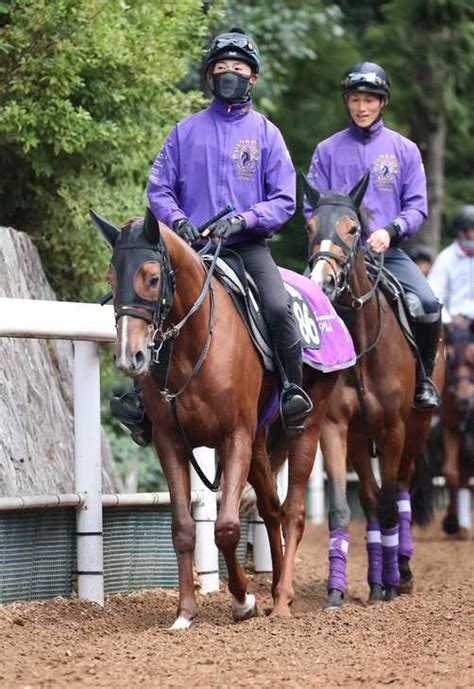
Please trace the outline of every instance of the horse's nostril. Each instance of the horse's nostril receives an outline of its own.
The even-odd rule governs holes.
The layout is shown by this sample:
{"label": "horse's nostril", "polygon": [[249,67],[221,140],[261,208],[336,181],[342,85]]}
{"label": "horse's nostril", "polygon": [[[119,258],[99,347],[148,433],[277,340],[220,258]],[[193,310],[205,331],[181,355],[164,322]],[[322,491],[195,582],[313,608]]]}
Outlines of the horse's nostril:
{"label": "horse's nostril", "polygon": [[333,276],[327,276],[324,278],[323,285],[323,290],[325,294],[329,296],[333,294],[335,289],[335,281]]}
{"label": "horse's nostril", "polygon": [[135,364],[136,368],[140,368],[143,364],[145,360],[145,357],[142,351],[138,351],[135,356]]}

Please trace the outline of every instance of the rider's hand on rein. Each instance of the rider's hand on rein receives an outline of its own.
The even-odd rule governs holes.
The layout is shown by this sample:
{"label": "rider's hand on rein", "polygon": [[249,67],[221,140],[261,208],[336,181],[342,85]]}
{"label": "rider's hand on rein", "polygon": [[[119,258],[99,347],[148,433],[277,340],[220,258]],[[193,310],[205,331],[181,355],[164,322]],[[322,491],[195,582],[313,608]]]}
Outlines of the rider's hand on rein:
{"label": "rider's hand on rein", "polygon": [[391,238],[389,233],[386,229],[382,228],[373,232],[369,237],[367,241],[369,248],[373,251],[377,253],[382,253],[386,251],[390,246]]}
{"label": "rider's hand on rein", "polygon": [[181,218],[173,223],[173,228],[176,233],[185,241],[191,244],[200,239],[200,233],[198,229],[195,224],[186,218]]}
{"label": "rider's hand on rein", "polygon": [[225,239],[232,235],[246,229],[246,222],[244,217],[240,215],[236,215],[230,218],[220,220],[208,229],[214,238],[219,239]]}

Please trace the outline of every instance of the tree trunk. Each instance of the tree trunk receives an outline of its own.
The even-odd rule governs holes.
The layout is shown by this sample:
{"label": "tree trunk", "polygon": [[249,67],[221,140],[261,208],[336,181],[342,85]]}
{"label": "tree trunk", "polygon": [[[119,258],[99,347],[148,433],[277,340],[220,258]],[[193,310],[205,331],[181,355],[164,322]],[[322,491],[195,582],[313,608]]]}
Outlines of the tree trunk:
{"label": "tree trunk", "polygon": [[442,214],[444,203],[445,180],[444,169],[444,164],[446,137],[446,124],[444,116],[440,114],[428,129],[424,136],[426,148],[425,153],[425,165],[427,178],[428,196],[428,217],[419,234],[419,238],[423,240],[437,253],[440,246],[442,223]]}

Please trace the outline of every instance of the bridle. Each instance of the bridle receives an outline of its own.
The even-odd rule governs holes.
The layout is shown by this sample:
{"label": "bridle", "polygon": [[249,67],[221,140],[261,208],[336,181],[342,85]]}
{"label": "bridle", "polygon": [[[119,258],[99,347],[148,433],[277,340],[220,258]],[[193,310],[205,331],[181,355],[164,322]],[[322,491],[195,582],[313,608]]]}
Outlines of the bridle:
{"label": "bridle", "polygon": [[[355,261],[359,251],[362,232],[358,210],[348,202],[321,199],[314,211],[325,205],[331,206],[338,205],[350,208],[356,212],[357,218],[354,218],[354,224],[350,231],[355,239],[351,245],[346,244],[337,234],[329,240],[343,250],[343,256],[335,252],[327,250],[320,250],[312,253],[307,261],[311,270],[317,261],[322,260],[327,261],[333,274],[336,288],[336,302],[347,293],[351,298],[350,308],[358,310],[376,294],[382,273],[384,261],[383,253],[379,255],[379,263],[376,276],[372,286],[365,294],[359,296],[355,294],[350,282],[350,277],[355,267]],[[337,274],[332,264],[328,259],[335,261],[341,267],[341,271]]]}
{"label": "bridle", "polygon": [[[176,323],[172,323],[164,330],[165,323],[172,309],[176,284],[175,274],[170,261],[168,247],[161,235],[158,244],[154,246],[139,242],[130,242],[114,247],[114,252],[122,250],[145,250],[153,255],[160,267],[160,290],[156,300],[143,299],[135,293],[133,301],[126,303],[118,303],[114,298],[114,309],[116,325],[121,316],[130,316],[141,319],[148,324],[148,335],[147,346],[151,351],[150,372],[164,398],[168,401],[178,398],[188,386],[192,379],[196,377],[210,348],[215,314],[215,300],[211,281],[223,241],[218,241],[212,262],[208,270],[202,265],[207,274],[199,296],[182,319]],[[190,318],[201,306],[209,293],[210,307],[207,329],[207,339],[191,372],[182,386],[175,393],[166,388],[173,343]],[[210,241],[199,253],[207,251],[211,243]]]}

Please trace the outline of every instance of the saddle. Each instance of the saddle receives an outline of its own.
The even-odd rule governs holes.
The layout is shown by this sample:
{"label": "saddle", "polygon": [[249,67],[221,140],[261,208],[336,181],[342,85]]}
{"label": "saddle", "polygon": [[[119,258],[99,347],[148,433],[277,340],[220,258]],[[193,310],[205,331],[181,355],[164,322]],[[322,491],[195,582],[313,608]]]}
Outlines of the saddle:
{"label": "saddle", "polygon": [[[412,318],[409,306],[404,289],[400,283],[394,275],[384,267],[379,280],[379,286],[390,304],[402,331],[410,345],[416,354],[418,354],[418,348],[412,326]],[[374,283],[379,270],[377,265],[369,255],[366,255],[365,259],[367,271],[372,282]]]}
{"label": "saddle", "polygon": [[[223,248],[216,263],[215,274],[230,296],[238,312],[246,326],[250,336],[257,350],[261,355],[264,367],[269,373],[275,373],[276,369],[271,334],[263,316],[258,288],[250,275],[246,272],[241,257],[234,251],[228,248]],[[298,309],[298,313],[304,313],[304,322],[299,318],[295,318],[300,336],[301,345],[304,350],[321,348],[321,335],[319,325],[312,308],[302,293],[294,286],[283,281],[288,292],[294,313]],[[206,254],[201,257],[208,267],[213,259],[213,254]]]}

